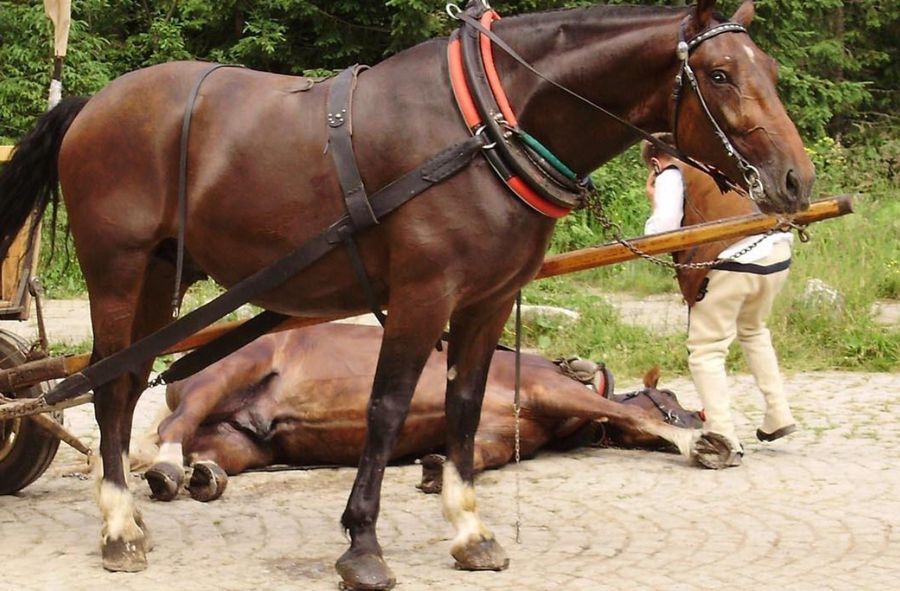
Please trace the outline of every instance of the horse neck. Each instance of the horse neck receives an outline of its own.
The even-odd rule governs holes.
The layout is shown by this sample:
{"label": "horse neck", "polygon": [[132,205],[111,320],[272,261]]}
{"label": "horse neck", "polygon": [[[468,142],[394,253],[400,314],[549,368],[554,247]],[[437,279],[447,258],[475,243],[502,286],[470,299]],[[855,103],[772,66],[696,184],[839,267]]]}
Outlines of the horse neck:
{"label": "horse neck", "polygon": [[[677,68],[675,53],[678,26],[685,14],[685,9],[592,6],[587,8],[541,13],[500,20],[495,26],[497,33],[549,78],[592,100],[648,132],[668,131],[672,88]],[[494,49],[501,79],[522,127],[537,138],[579,174],[586,174],[621,152],[638,138],[632,131],[526,71],[500,50]]]}
{"label": "horse neck", "polygon": [[[683,226],[689,226],[757,212],[757,208],[752,202],[731,191],[723,194],[711,176],[687,165],[679,165],[684,180],[685,196]],[[721,252],[742,238],[734,238],[705,244],[675,254],[675,260],[680,263],[691,262],[703,262],[715,260]],[[709,269],[691,269],[679,268],[676,273],[682,293],[690,306],[694,304],[702,280],[708,273]]]}
{"label": "horse neck", "polygon": [[758,211],[752,202],[731,191],[723,194],[713,179],[708,175],[692,167],[685,165],[680,165],[685,186],[684,226],[719,220],[731,217],[750,214]]}

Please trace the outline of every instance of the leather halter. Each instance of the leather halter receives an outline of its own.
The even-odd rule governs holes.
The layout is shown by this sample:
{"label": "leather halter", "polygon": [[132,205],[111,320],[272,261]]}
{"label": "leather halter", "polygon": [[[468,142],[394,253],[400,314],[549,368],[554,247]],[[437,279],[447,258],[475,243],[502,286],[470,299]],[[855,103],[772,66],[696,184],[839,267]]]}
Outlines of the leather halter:
{"label": "leather halter", "polygon": [[[538,142],[521,129],[500,82],[494,63],[492,40],[464,24],[451,38],[448,48],[448,58],[451,86],[463,119],[473,135],[486,134],[490,141],[483,153],[493,169],[516,196],[532,209],[554,219],[562,217],[581,205],[586,183],[575,180],[575,175]],[[480,25],[489,31],[492,23],[501,17],[492,10],[488,10],[479,15]]]}
{"label": "leather halter", "polygon": [[642,389],[629,392],[616,396],[619,402],[624,403],[641,396],[648,398],[660,414],[663,421],[667,424],[680,427],[684,427],[680,417],[671,409],[665,408],[665,406],[657,400],[652,393],[653,389],[646,387]]}

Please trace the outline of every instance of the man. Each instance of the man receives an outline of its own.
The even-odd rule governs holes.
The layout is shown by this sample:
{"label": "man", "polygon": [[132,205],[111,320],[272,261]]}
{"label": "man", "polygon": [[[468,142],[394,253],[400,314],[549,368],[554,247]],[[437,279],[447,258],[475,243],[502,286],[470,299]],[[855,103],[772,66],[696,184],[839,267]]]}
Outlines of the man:
{"label": "man", "polygon": [[[787,277],[793,236],[789,233],[778,232],[767,236],[757,235],[734,241],[722,241],[674,254],[677,262],[720,261],[713,269],[678,269],[677,274],[682,292],[689,307],[688,347],[691,376],[705,408],[704,430],[724,436],[731,444],[731,454],[725,463],[725,467],[741,465],[743,448],[737,435],[732,417],[725,362],[729,346],[736,336],[755,381],[765,398],[766,410],[764,419],[756,434],[760,441],[773,441],[796,431],[796,426],[784,390],[777,359],[765,321]],[[748,200],[733,192],[721,194],[712,177],[659,151],[646,141],[642,151],[643,160],[651,169],[647,182],[647,191],[652,207],[652,213],[645,226],[645,234],[663,232],[698,223],[754,212],[756,207]],[[672,144],[671,135],[663,135],[660,140]]]}

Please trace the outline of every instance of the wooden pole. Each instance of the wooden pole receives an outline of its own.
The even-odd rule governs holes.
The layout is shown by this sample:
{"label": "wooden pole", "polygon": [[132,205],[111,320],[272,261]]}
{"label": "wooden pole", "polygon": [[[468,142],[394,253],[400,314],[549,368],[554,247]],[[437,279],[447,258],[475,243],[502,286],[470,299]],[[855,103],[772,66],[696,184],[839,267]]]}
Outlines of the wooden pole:
{"label": "wooden pole", "polygon": [[[669,232],[632,239],[628,241],[642,251],[653,255],[680,251],[701,244],[762,233],[779,226],[782,222],[775,216],[763,214],[752,214],[683,228]],[[627,261],[639,257],[617,241],[599,246],[547,257],[535,279],[541,279]],[[852,213],[852,200],[848,194],[812,203],[807,211],[792,216],[792,222],[803,225]]]}
{"label": "wooden pole", "polygon": [[[659,254],[683,250],[700,244],[761,233],[779,226],[782,222],[776,216],[754,214],[683,228],[675,231],[637,238],[629,241],[648,254]],[[52,358],[26,363],[9,370],[0,371],[0,392],[12,392],[46,380],[67,377],[89,366],[90,354],[59,358]],[[617,242],[548,257],[536,277],[540,279],[608,265],[638,258],[632,251]],[[795,223],[803,225],[852,213],[852,202],[850,196],[845,195],[815,202],[806,211],[792,217]],[[245,321],[234,321],[214,325],[200,331],[166,350],[167,354],[186,351],[199,347],[241,325]],[[338,320],[345,317],[337,315],[326,317],[298,317],[288,319],[271,332],[278,332]],[[0,408],[0,420],[4,414]]]}

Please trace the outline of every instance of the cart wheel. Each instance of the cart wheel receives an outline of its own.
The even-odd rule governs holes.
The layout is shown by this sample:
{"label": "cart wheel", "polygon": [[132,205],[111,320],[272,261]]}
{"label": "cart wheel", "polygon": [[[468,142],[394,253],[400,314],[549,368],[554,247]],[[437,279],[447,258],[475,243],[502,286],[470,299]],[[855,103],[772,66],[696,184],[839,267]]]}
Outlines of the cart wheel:
{"label": "cart wheel", "polygon": [[[32,483],[46,471],[56,454],[59,444],[59,439],[48,433],[26,417],[0,421],[0,495],[12,494]],[[21,337],[0,328],[0,368],[7,369],[24,363],[28,345]],[[41,384],[16,393],[16,397],[35,397],[47,390],[47,386]],[[63,416],[62,410],[51,414],[57,421],[62,422]]]}

